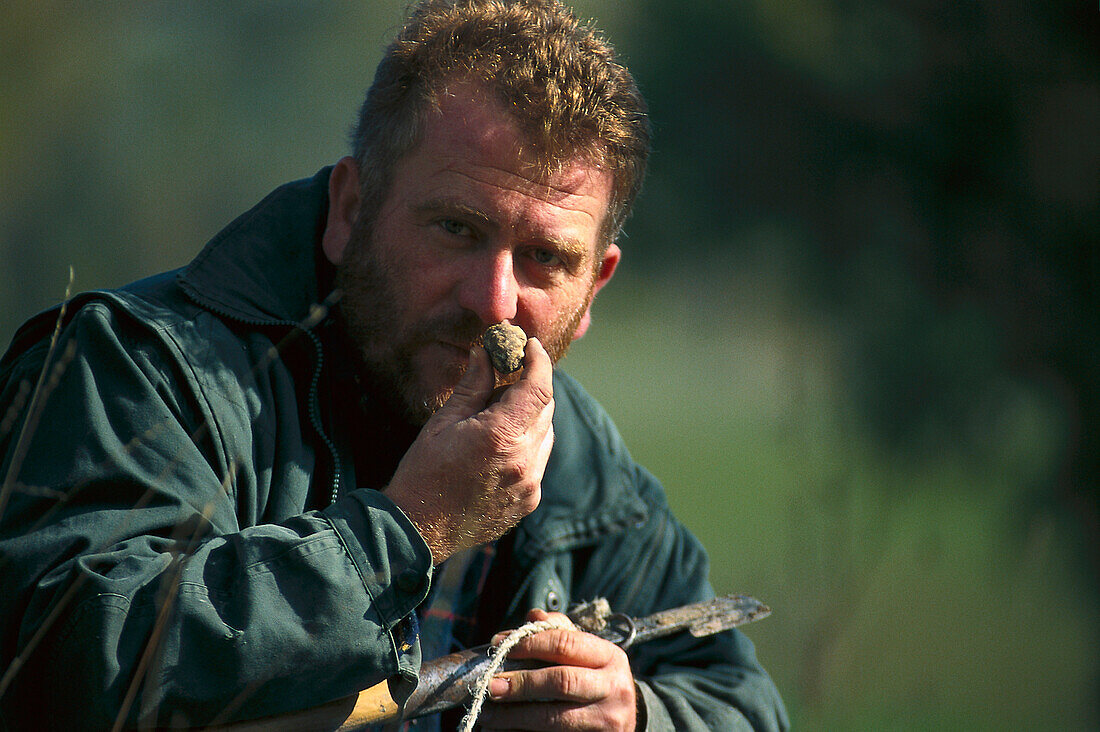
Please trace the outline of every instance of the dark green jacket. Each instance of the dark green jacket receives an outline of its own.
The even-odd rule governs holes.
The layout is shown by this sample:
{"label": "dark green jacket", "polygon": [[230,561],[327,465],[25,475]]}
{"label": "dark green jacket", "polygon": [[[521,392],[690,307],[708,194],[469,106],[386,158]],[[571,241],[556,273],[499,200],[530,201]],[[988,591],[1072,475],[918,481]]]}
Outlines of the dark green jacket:
{"label": "dark green jacket", "polygon": [[[109,292],[87,293],[68,303],[59,339],[50,345],[58,310],[42,314],[21,329],[0,365],[0,618],[1,718],[9,728],[105,729],[123,710],[130,722],[199,723],[294,710],[336,699],[390,677],[400,699],[413,689],[420,659],[416,640],[403,652],[413,611],[426,595],[432,575],[430,552],[408,519],[382,492],[355,487],[346,435],[333,433],[317,386],[326,354],[310,320],[317,293],[314,257],[327,208],[327,172],[280,188],[217,235],[188,267]],[[491,599],[502,617],[514,622],[531,606],[562,608],[573,601],[605,595],[614,609],[636,615],[710,597],[705,551],[671,514],[656,479],[632,461],[607,415],[576,383],[560,372],[555,375],[555,445],[543,484],[542,504],[515,529],[509,591]],[[637,647],[632,656],[653,729],[733,729],[748,722],[763,730],[786,726],[781,700],[743,634],[730,632],[701,642],[685,636]]]}

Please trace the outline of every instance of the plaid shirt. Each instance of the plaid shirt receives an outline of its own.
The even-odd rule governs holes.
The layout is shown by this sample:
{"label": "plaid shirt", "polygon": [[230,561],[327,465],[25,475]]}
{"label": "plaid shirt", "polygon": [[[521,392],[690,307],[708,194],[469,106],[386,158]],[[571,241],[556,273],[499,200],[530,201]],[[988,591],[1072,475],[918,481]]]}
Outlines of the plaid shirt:
{"label": "plaid shirt", "polygon": [[[478,604],[496,553],[496,544],[489,544],[456,554],[435,569],[432,587],[426,600],[418,608],[413,620],[413,637],[419,636],[423,660],[426,662],[470,646],[476,629]],[[436,714],[404,722],[398,727],[403,732],[441,732],[440,715]]]}

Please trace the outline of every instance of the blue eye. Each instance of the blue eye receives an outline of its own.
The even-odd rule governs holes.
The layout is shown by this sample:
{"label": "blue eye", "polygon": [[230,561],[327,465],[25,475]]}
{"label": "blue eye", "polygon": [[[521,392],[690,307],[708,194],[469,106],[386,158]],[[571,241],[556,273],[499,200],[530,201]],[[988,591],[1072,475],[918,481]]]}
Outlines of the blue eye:
{"label": "blue eye", "polygon": [[444,219],[439,222],[439,224],[443,230],[450,234],[462,236],[469,235],[471,232],[470,227],[459,221],[452,219]]}
{"label": "blue eye", "polygon": [[557,266],[561,263],[561,259],[554,253],[546,249],[539,248],[532,251],[531,255],[534,260],[541,265],[548,266]]}

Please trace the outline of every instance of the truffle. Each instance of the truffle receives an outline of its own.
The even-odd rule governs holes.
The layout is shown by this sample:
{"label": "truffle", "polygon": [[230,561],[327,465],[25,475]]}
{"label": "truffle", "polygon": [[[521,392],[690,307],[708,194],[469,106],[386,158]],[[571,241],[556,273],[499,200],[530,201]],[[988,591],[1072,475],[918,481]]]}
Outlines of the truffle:
{"label": "truffle", "polygon": [[483,345],[488,353],[495,369],[502,374],[507,374],[517,371],[522,364],[527,337],[523,329],[518,326],[503,323],[499,323],[489,327],[482,336]]}

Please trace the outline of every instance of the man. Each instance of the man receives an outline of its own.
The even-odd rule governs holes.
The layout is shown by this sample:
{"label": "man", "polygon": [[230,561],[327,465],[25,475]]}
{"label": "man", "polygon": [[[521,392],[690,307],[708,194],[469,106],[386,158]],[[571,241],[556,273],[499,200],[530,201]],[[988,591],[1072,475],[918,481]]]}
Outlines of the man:
{"label": "man", "polygon": [[[641,182],[649,145],[644,105],[631,78],[602,41],[555,1],[424,0],[386,53],[360,115],[354,154],[308,180],[283,186],[216,236],[189,266],[112,292],[88,294],[23,326],[0,366],[4,485],[0,498],[0,611],[3,621],[0,707],[9,728],[198,725],[308,708],[387,680],[399,703],[412,693],[422,659],[488,640],[495,632],[601,595],[617,610],[638,615],[710,597],[703,549],[671,515],[657,482],[631,460],[603,410],[553,365],[588,327],[591,299],[611,278],[622,253],[614,241]],[[637,647],[629,658],[615,645],[579,631],[551,630],[525,640],[513,655],[545,661],[548,667],[500,675],[480,724],[486,729],[773,729],[787,725],[781,701],[745,637],[733,631],[699,641],[683,635]],[[530,335],[519,380],[501,390],[477,335],[500,320],[520,325]],[[416,724],[447,728],[449,717]]]}

